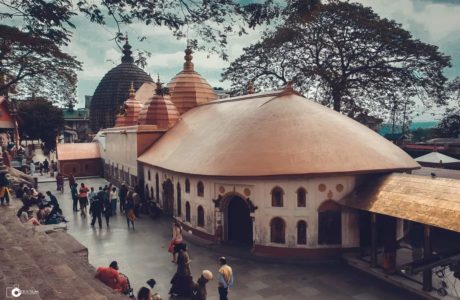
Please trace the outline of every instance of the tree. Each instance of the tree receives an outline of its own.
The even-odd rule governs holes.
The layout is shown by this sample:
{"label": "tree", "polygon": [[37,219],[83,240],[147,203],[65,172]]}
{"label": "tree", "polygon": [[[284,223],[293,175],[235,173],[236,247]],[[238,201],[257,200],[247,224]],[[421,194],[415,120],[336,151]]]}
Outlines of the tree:
{"label": "tree", "polygon": [[18,114],[20,135],[24,138],[33,140],[36,139],[41,139],[47,149],[52,149],[56,147],[56,137],[59,131],[63,130],[64,122],[63,113],[61,109],[55,106],[49,101],[43,98],[34,98],[36,99],[18,101]]}
{"label": "tree", "polygon": [[26,80],[26,83],[17,86],[16,89],[19,97],[34,94],[45,94],[55,102],[71,102],[75,101],[75,86],[77,82],[77,78],[76,71],[80,69],[81,65],[75,58],[61,51],[54,41],[27,33],[21,31],[17,28],[3,25],[0,25],[0,74],[7,76],[0,86],[0,91],[10,89],[22,81]]}
{"label": "tree", "polygon": [[[271,0],[256,4],[252,3],[242,4],[236,0],[122,0],[101,1],[83,0],[74,1],[70,0],[0,0],[0,74],[2,79],[0,83],[0,93],[4,93],[14,85],[22,81],[20,88],[24,94],[37,92],[75,102],[74,90],[76,82],[75,71],[80,68],[79,63],[63,51],[61,47],[69,45],[75,26],[72,20],[77,14],[83,14],[92,22],[104,25],[111,21],[117,26],[118,30],[114,38],[118,46],[123,39],[122,26],[134,22],[141,22],[153,26],[167,26],[178,38],[186,36],[183,28],[194,30],[199,38],[189,41],[196,48],[207,49],[226,57],[225,49],[228,35],[233,33],[244,34],[247,27],[253,28],[280,15],[278,6]],[[139,58],[135,61],[144,67],[146,61],[141,50]],[[2,24],[5,20],[10,23]],[[50,52],[45,52],[48,47]]]}
{"label": "tree", "polygon": [[437,131],[441,137],[450,138],[459,138],[460,136],[460,109],[456,109],[456,110],[450,112],[446,112],[439,124],[438,123]]}
{"label": "tree", "polygon": [[419,98],[427,106],[446,103],[445,84],[447,80],[442,72],[444,68],[450,66],[450,58],[439,52],[436,46],[430,45],[413,38],[410,33],[393,21],[380,17],[370,8],[357,3],[333,1],[326,4],[317,4],[316,9],[306,18],[290,18],[283,24],[273,30],[264,33],[262,40],[244,49],[244,53],[232,63],[222,74],[222,80],[231,80],[233,93],[242,94],[248,82],[253,81],[256,87],[273,89],[291,80],[297,89],[305,95],[348,115],[354,118],[364,110],[375,116],[387,117],[396,100],[400,106],[408,98]]}

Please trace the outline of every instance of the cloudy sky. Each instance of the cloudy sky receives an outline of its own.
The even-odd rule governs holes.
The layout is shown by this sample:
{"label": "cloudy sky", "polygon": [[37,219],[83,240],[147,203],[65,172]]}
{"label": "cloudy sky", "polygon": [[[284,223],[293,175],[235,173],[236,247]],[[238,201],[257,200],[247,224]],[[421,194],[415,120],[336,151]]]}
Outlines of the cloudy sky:
{"label": "cloudy sky", "polygon": [[[452,78],[460,75],[460,0],[357,0],[365,5],[370,6],[381,16],[393,19],[400,23],[416,37],[426,42],[437,45],[446,54],[451,56],[453,67],[447,71],[446,75]],[[79,72],[78,99],[81,107],[84,101],[84,95],[92,95],[98,83],[105,73],[120,62],[121,54],[112,39],[115,29],[90,24],[82,18],[76,21],[78,27],[68,51],[83,62],[83,71]],[[185,40],[176,40],[167,29],[159,27],[148,27],[141,24],[134,24],[124,29],[131,36],[130,41],[134,49],[151,51],[152,55],[148,60],[147,72],[153,76],[159,73],[162,80],[167,82],[182,68],[185,44]],[[226,87],[230,85],[225,82],[220,82],[220,73],[229,63],[222,60],[216,56],[210,56],[206,53],[194,53],[195,69],[208,80],[211,85]],[[250,30],[249,35],[241,37],[231,37],[228,50],[230,61],[240,55],[243,47],[247,46],[259,36],[259,32]],[[440,113],[436,111],[434,117],[420,108],[421,115],[417,120],[429,120],[437,117]],[[135,41],[136,36],[146,36],[148,40],[141,42]],[[194,33],[190,32],[191,37]]]}

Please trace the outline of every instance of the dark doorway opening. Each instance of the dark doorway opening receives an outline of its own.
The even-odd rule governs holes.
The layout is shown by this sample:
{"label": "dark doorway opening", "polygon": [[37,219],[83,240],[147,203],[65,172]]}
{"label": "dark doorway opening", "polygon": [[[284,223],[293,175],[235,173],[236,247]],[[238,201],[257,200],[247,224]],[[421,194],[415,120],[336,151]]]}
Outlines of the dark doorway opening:
{"label": "dark doorway opening", "polygon": [[239,244],[252,245],[253,241],[253,228],[249,207],[246,201],[240,197],[234,196],[229,200],[227,210],[227,241]]}
{"label": "dark doorway opening", "polygon": [[163,184],[163,190],[164,194],[163,201],[163,210],[165,214],[172,215],[173,211],[174,195],[174,186],[172,182],[168,178]]}

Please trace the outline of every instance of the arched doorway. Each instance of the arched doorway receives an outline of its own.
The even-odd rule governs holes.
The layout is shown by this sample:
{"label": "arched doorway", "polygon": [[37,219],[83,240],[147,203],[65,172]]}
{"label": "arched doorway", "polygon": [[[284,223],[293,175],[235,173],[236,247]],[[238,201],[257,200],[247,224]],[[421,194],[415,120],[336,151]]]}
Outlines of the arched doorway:
{"label": "arched doorway", "polygon": [[227,203],[226,212],[226,233],[227,241],[236,243],[240,244],[244,244],[248,245],[253,243],[253,227],[251,218],[250,211],[247,201],[240,197],[235,195],[228,199]]}
{"label": "arched doorway", "polygon": [[163,212],[166,214],[170,215],[173,213],[174,193],[174,186],[170,179],[169,179],[164,182],[163,183]]}

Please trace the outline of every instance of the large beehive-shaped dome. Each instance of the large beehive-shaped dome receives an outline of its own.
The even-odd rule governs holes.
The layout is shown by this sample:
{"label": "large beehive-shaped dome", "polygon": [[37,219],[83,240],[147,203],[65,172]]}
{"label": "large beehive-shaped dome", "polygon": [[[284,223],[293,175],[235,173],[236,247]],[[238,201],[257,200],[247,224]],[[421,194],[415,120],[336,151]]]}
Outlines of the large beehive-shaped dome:
{"label": "large beehive-shaped dome", "polygon": [[398,147],[375,132],[354,120],[316,102],[305,99],[288,88],[283,91],[255,94],[219,100],[198,107],[184,114],[177,124],[139,158],[140,162],[185,174],[191,174],[215,176],[265,176],[307,174],[311,175],[328,174],[355,174],[412,170],[420,167],[410,156]]}
{"label": "large beehive-shaped dome", "polygon": [[90,110],[90,128],[96,133],[99,129],[113,127],[115,123],[115,118],[119,108],[124,101],[128,98],[129,89],[131,82],[136,90],[145,82],[153,82],[152,78],[144,71],[134,64],[134,60],[132,56],[131,47],[127,41],[124,46],[122,63],[117,66],[106,73],[95,90],[91,103]]}
{"label": "large beehive-shaped dome", "polygon": [[185,51],[185,57],[184,69],[173,78],[168,85],[169,91],[170,89],[171,100],[177,108],[181,115],[190,109],[198,105],[207,103],[218,98],[213,89],[205,79],[198,73],[194,70],[194,66],[192,62],[192,51],[189,46]]}

